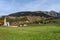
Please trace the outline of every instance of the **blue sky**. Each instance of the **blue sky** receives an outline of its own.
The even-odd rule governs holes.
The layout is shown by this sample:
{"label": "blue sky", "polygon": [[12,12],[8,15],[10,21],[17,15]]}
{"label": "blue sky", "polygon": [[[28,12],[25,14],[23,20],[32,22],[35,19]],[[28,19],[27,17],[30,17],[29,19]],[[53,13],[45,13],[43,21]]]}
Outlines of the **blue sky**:
{"label": "blue sky", "polygon": [[60,11],[60,0],[0,0],[0,16],[3,15],[7,15],[15,12],[24,11],[48,11],[52,10],[56,11]]}

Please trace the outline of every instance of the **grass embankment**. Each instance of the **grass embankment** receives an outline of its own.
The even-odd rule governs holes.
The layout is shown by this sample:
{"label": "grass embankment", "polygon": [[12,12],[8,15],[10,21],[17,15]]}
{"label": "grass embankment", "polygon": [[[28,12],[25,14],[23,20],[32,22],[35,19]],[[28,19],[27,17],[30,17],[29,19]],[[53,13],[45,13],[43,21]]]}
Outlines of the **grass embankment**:
{"label": "grass embankment", "polygon": [[47,25],[43,24],[40,25],[36,24],[37,25],[31,24],[30,26],[26,27],[19,27],[15,28],[7,27],[0,27],[0,40],[60,40],[60,25],[58,24],[45,24]]}

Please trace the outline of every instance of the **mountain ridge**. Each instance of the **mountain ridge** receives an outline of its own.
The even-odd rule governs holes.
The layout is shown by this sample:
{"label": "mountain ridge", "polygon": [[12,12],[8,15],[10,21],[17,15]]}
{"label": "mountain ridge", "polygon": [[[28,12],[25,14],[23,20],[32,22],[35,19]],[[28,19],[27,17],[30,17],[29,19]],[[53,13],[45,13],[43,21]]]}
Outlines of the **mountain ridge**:
{"label": "mountain ridge", "polygon": [[27,11],[21,11],[23,12],[18,12],[7,15],[10,16],[36,16],[47,17],[60,17],[60,13],[59,12],[51,11],[47,12],[49,11],[33,11],[35,12]]}

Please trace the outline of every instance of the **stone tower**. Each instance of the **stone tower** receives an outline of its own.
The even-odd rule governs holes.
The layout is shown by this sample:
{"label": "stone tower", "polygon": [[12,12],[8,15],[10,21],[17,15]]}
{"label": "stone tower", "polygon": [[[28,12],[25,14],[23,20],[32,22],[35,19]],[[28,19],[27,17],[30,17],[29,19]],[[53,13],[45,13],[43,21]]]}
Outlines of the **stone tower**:
{"label": "stone tower", "polygon": [[4,26],[7,26],[6,19],[6,17],[4,17]]}

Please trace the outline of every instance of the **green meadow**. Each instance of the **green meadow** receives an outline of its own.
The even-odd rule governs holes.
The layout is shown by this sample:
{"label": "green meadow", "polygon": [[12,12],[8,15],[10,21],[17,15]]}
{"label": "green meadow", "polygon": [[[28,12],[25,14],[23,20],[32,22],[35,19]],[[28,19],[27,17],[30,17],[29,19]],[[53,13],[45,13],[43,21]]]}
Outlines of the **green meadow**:
{"label": "green meadow", "polygon": [[60,40],[60,24],[30,24],[32,25],[28,25],[27,27],[0,27],[0,40]]}

